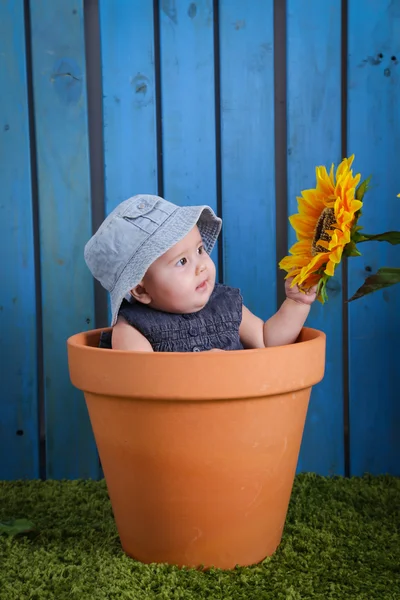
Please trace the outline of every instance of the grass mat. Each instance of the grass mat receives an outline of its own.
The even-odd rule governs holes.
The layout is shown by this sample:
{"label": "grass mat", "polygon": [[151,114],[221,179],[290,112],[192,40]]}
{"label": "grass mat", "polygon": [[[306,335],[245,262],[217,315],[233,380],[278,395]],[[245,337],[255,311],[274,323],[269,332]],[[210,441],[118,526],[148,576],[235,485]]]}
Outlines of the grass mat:
{"label": "grass mat", "polygon": [[0,482],[0,521],[16,518],[28,518],[36,524],[37,535],[16,536],[0,535],[0,600],[44,600],[42,599],[101,600],[105,599],[160,600],[226,599],[233,600],[289,600],[316,599],[400,600],[400,479],[388,476],[355,478],[325,478],[309,474],[296,477],[282,544],[274,556],[255,566],[228,571],[214,570],[206,572],[180,569],[164,565],[142,565],[122,553],[104,482],[83,481],[61,482]]}

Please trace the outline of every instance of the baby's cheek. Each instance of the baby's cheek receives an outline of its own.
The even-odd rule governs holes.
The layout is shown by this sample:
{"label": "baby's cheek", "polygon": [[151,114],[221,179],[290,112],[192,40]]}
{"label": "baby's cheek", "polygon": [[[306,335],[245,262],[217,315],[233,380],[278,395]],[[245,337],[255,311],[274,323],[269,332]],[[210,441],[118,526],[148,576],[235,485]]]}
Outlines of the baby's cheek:
{"label": "baby's cheek", "polygon": [[208,255],[207,268],[210,274],[211,275],[215,277],[216,272],[216,268],[214,263]]}

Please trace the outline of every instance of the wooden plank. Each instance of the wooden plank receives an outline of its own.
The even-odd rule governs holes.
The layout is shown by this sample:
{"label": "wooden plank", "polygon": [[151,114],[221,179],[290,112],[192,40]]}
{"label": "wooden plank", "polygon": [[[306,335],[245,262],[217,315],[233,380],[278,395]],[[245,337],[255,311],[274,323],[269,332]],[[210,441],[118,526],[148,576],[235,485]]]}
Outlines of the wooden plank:
{"label": "wooden plank", "polygon": [[24,5],[23,0],[6,0],[0,3],[0,88],[3,92],[0,96],[0,185],[1,189],[0,214],[0,277],[2,284],[0,291],[0,326],[2,345],[0,372],[1,387],[0,404],[0,479],[33,479],[39,476],[38,408],[36,364],[36,316],[34,251],[29,126],[25,45]]}
{"label": "wooden plank", "polygon": [[107,214],[120,202],[138,193],[157,193],[156,100],[154,54],[153,2],[139,0],[102,0],[99,4],[103,85],[103,99],[106,190],[106,210]]}
{"label": "wooden plank", "polygon": [[222,158],[221,172],[222,184],[224,271],[225,283],[241,288],[245,304],[259,316],[265,319],[276,311],[276,262],[274,156],[274,98],[273,51],[273,0],[254,0],[250,3],[240,0],[220,0],[220,29],[221,134]]}
{"label": "wooden plank", "polygon": [[94,327],[93,281],[83,259],[84,245],[91,235],[90,177],[88,153],[83,0],[35,0],[31,5],[34,100],[37,142],[43,317],[44,372],[45,382],[47,478],[97,478],[99,473],[98,458],[83,395],[70,384],[67,364],[66,339],[73,333]]}
{"label": "wooden plank", "polygon": [[[366,195],[361,223],[366,232],[376,233],[394,229],[400,230],[400,203],[396,196],[400,191],[400,173],[399,169],[400,141],[400,1],[378,0],[362,3],[349,0],[348,112],[348,153],[355,153],[355,169],[365,177],[372,175],[372,187]],[[350,427],[351,475],[359,475],[365,472],[400,474],[400,406],[399,397],[400,379],[398,342],[400,335],[400,286],[395,286],[360,299],[349,305],[350,401]],[[399,248],[381,243],[359,245],[363,256],[349,260],[349,295],[353,294],[371,270],[375,272],[381,266],[399,266]]]}
{"label": "wooden plank", "polygon": [[[288,144],[288,181],[289,215],[297,212],[296,196],[304,189],[315,187],[315,167],[324,163],[328,168],[332,162],[337,164],[341,159],[341,0],[326,0],[323,4],[317,0],[310,0],[305,11],[304,4],[295,0],[287,0],[287,45]],[[323,382],[317,385],[312,393],[298,467],[299,471],[314,471],[323,475],[344,474],[343,414],[342,309],[341,269],[337,269],[337,277],[328,285],[329,302],[323,306],[318,302],[314,303],[307,325],[326,331],[327,338],[326,374]],[[290,227],[289,237],[290,245],[296,240]]]}
{"label": "wooden plank", "polygon": [[[187,0],[164,0],[160,4],[161,89],[162,109],[162,132],[164,195],[167,199],[180,205],[208,204],[217,212],[216,184],[214,65],[213,24],[213,4],[211,0],[200,0],[195,3]],[[214,261],[218,260],[216,248],[213,252]]]}

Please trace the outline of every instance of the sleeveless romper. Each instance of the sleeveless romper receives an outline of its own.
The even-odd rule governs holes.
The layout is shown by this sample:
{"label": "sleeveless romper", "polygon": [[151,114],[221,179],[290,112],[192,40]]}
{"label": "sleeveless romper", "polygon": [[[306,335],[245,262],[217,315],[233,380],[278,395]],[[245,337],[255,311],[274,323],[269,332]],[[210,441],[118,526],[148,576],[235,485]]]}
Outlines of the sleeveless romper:
{"label": "sleeveless romper", "polygon": [[[239,335],[239,328],[242,318],[242,297],[239,290],[217,283],[206,306],[198,312],[187,314],[176,314],[159,311],[138,302],[123,301],[119,313],[125,320],[139,331],[147,338],[155,352],[199,352],[217,348],[223,350],[236,350],[243,349]],[[100,342],[100,347],[111,348],[111,332],[102,332]]]}

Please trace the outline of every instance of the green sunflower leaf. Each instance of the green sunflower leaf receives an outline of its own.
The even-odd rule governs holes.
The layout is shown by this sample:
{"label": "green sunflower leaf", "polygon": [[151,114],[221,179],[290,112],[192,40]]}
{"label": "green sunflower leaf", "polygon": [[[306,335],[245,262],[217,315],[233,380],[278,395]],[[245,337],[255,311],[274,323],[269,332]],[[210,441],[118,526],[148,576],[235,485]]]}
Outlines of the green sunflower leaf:
{"label": "green sunflower leaf", "polygon": [[356,232],[351,233],[351,241],[355,244],[359,243],[359,242],[364,240],[363,235],[361,234],[356,231]]}
{"label": "green sunflower leaf", "polygon": [[348,301],[350,302],[381,289],[400,283],[400,268],[383,267],[378,270],[378,272],[366,278],[363,284]]}
{"label": "green sunflower leaf", "polygon": [[328,301],[328,296],[327,292],[326,287],[329,277],[325,273],[321,278],[318,283],[316,292],[318,300],[323,304]]}
{"label": "green sunflower leaf", "polygon": [[358,242],[373,241],[382,241],[387,242],[393,245],[397,245],[400,244],[400,231],[390,231],[380,234],[357,234],[359,237]]}
{"label": "green sunflower leaf", "polygon": [[370,176],[360,184],[356,191],[355,195],[357,200],[362,201],[364,196],[366,192],[369,188],[369,184],[371,180],[371,176]]}
{"label": "green sunflower leaf", "polygon": [[360,240],[357,239],[357,234],[355,234],[354,239],[353,239],[345,246],[344,251],[345,255],[350,257],[351,256],[361,256],[361,252],[357,249],[356,242]]}
{"label": "green sunflower leaf", "polygon": [[359,251],[355,245],[354,246],[354,247],[348,254],[349,257],[355,257],[362,256],[361,252]]}

